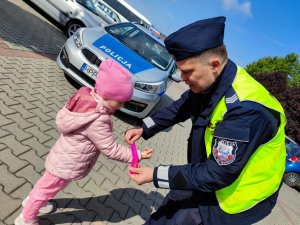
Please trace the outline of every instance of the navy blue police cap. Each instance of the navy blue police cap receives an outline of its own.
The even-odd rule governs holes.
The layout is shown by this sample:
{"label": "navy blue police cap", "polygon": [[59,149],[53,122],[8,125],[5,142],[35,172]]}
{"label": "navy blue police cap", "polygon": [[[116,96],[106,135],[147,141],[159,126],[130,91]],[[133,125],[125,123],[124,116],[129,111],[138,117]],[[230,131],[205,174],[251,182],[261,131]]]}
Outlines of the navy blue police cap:
{"label": "navy blue police cap", "polygon": [[190,57],[198,54],[204,51],[218,46],[223,45],[224,30],[225,26],[225,22],[226,18],[222,16],[221,17],[209,18],[211,19],[200,20],[188,25],[169,35],[164,41],[166,47],[169,53],[174,56],[175,60],[178,61],[183,60]]}

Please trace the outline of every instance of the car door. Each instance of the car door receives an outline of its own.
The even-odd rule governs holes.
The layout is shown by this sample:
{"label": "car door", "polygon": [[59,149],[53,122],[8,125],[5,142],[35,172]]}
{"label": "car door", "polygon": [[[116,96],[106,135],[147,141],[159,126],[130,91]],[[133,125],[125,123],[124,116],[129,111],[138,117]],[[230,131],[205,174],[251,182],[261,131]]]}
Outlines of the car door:
{"label": "car door", "polygon": [[67,18],[61,10],[61,7],[58,6],[62,5],[57,3],[62,2],[66,0],[31,0],[32,2],[40,8],[46,13],[61,24],[65,25]]}
{"label": "car door", "polygon": [[73,13],[76,9],[76,1],[74,0],[48,0],[60,13],[59,17],[64,21],[64,24],[66,24],[72,16]]}
{"label": "car door", "polygon": [[96,7],[93,1],[94,0],[75,0],[77,4],[77,10],[78,11],[74,12],[73,17],[80,20],[80,21],[84,22],[85,26],[89,27],[98,26],[101,24],[106,25],[109,23],[105,22],[104,21],[97,13]]}

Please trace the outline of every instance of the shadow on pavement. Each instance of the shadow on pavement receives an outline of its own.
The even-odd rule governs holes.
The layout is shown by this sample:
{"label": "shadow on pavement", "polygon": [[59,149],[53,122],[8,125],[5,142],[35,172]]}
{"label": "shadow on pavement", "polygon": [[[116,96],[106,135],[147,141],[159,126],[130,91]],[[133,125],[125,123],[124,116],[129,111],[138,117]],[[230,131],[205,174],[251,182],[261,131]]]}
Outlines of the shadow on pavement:
{"label": "shadow on pavement", "polygon": [[[53,20],[49,19],[50,23],[29,12],[17,5],[5,0],[6,1],[0,1],[0,22],[1,20],[0,39],[8,42],[11,48],[21,50],[28,50],[41,53],[57,55],[62,45],[63,45],[67,38],[62,32],[58,24]],[[29,1],[25,1],[26,3],[21,1],[19,2],[25,6],[23,7],[30,7],[37,11],[45,17],[50,18],[33,4]],[[54,23],[57,27],[53,26]]]}
{"label": "shadow on pavement", "polygon": [[[107,221],[113,223],[117,223],[138,215],[144,220],[148,218],[153,210],[152,209],[156,210],[163,199],[163,197],[160,193],[152,191],[148,194],[140,190],[129,188],[113,189],[110,195],[106,195],[88,198],[66,198],[54,199],[52,202],[57,206],[53,213],[48,214],[40,217],[40,225],[50,224],[66,224],[74,222],[74,221],[87,222]],[[68,211],[62,212],[57,211],[58,208],[68,209]],[[143,218],[146,212],[146,218]]]}

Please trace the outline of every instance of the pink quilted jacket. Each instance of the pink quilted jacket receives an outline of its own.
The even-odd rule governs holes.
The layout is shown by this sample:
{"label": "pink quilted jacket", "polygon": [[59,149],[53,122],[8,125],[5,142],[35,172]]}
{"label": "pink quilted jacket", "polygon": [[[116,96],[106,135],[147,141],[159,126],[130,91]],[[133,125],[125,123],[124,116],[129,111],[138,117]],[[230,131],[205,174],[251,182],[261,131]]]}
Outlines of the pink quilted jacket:
{"label": "pink quilted jacket", "polygon": [[[56,118],[56,122],[58,129],[61,133],[59,138],[51,149],[47,157],[45,164],[46,170],[52,174],[63,179],[72,180],[80,179],[86,176],[93,167],[101,153],[111,159],[127,163],[131,162],[131,150],[128,148],[116,143],[112,133],[113,127],[111,118],[113,111],[102,98],[95,93],[93,89],[83,87],[76,92],[70,99],[64,108],[59,111]],[[141,152],[138,150],[139,159],[141,159]]]}

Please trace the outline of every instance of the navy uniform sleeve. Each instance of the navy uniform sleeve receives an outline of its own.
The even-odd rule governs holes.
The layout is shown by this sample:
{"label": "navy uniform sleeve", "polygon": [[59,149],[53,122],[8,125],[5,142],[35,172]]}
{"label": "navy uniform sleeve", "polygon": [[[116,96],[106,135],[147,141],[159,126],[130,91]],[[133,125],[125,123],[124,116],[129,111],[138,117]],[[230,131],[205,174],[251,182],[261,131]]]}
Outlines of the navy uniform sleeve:
{"label": "navy uniform sleeve", "polygon": [[[177,166],[159,166],[154,169],[154,182],[155,187],[175,189],[198,190],[205,192],[212,192],[232,184],[236,180],[251,156],[260,145],[267,142],[277,133],[278,127],[278,121],[269,110],[255,103],[243,103],[243,107],[235,109],[226,113],[224,119],[216,128],[214,132],[214,136],[212,146],[212,153],[208,158],[205,163],[190,164]],[[221,153],[217,152],[213,153],[214,145],[219,150],[230,149],[231,155],[226,155],[226,150]],[[252,104],[251,106],[247,107],[247,104]]]}
{"label": "navy uniform sleeve", "polygon": [[187,91],[183,94],[182,94],[181,98],[174,102],[170,105],[157,111],[150,117],[143,119],[143,125],[142,123],[143,132],[142,137],[147,140],[149,138],[160,131],[161,131],[170,127],[177,123],[182,122],[190,118],[191,108],[192,108],[190,104],[191,104],[189,94],[190,96],[190,91]]}

